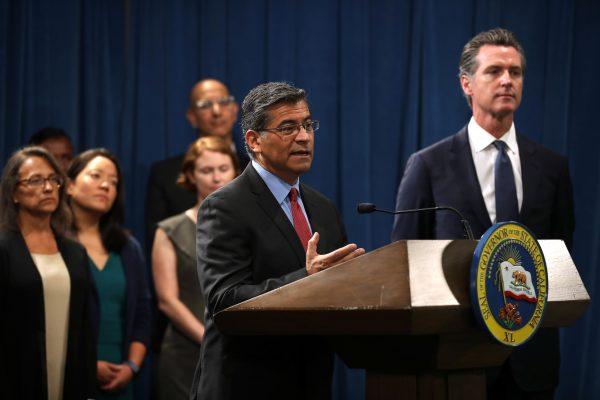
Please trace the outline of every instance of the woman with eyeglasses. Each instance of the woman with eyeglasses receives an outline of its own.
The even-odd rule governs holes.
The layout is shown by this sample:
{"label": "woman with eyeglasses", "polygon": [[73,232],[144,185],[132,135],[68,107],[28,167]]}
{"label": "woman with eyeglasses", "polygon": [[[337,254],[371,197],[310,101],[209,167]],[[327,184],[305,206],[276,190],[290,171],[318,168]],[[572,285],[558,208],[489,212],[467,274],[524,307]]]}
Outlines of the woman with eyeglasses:
{"label": "woman with eyeglasses", "polygon": [[62,236],[69,224],[69,215],[65,202],[65,177],[57,163],[47,151],[40,147],[26,147],[14,153],[5,165],[0,188],[0,399],[86,399],[95,397],[96,349],[91,320],[92,316],[93,288],[85,251],[81,245]]}
{"label": "woman with eyeglasses", "polygon": [[158,371],[158,400],[188,399],[200,353],[200,347],[204,331],[204,306],[203,297],[198,280],[196,265],[196,225],[198,208],[203,199],[214,191],[228,183],[237,176],[238,160],[229,143],[218,137],[212,136],[200,138],[191,145],[184,157],[180,176],[177,183],[188,190],[196,193],[198,204],[182,213],[162,221],[158,225],[152,251],[152,267],[159,308],[167,317],[169,321],[161,347]]}
{"label": "woman with eyeglasses", "polygon": [[[98,339],[97,383],[99,388],[99,399],[134,399],[132,380],[141,367],[149,344],[151,327],[150,314],[150,300],[141,248],[137,241],[123,228],[124,203],[122,174],[116,157],[106,149],[92,149],[82,153],[73,159],[66,175],[70,180],[67,187],[68,201],[74,216],[73,233],[87,251],[89,257],[87,261],[97,289],[99,300],[97,335]],[[139,387],[136,391],[143,392],[147,389]]]}

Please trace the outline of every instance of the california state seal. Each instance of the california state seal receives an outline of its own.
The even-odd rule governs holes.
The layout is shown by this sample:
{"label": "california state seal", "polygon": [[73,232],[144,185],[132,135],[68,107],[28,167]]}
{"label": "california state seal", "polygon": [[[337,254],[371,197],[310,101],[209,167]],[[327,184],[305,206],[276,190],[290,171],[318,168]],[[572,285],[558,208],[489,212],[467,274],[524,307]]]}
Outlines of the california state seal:
{"label": "california state seal", "polygon": [[539,244],[534,235],[524,225],[514,222],[504,222],[493,225],[482,237],[475,251],[471,267],[471,303],[476,317],[484,328],[499,342],[508,346],[517,347],[528,341],[535,333],[539,327],[543,318],[548,296],[548,277],[545,259]]}

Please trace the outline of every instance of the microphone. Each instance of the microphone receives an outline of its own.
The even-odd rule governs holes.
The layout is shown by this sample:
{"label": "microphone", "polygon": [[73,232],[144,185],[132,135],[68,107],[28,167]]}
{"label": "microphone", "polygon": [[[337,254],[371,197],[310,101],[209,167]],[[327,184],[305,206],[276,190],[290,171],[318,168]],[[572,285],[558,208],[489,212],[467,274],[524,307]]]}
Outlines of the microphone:
{"label": "microphone", "polygon": [[365,214],[375,212],[375,211],[395,215],[399,214],[414,213],[436,211],[451,211],[458,215],[459,218],[465,232],[467,239],[474,240],[471,228],[469,223],[464,217],[456,208],[448,206],[440,206],[423,208],[393,211],[380,209],[376,208],[375,204],[371,203],[359,203],[357,206],[357,212],[360,214]]}

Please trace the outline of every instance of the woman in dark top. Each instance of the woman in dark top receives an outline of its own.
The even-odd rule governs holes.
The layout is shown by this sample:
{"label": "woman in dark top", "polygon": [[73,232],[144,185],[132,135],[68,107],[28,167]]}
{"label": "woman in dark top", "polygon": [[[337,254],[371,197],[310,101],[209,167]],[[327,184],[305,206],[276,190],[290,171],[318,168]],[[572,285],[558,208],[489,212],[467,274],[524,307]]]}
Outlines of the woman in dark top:
{"label": "woman in dark top", "polygon": [[56,162],[47,151],[39,147],[27,147],[14,153],[5,165],[0,190],[0,316],[0,399],[86,399],[95,397],[96,351],[91,319],[93,296],[93,286],[87,264],[87,257],[82,246],[62,235],[69,223],[68,212],[64,203],[65,176]]}
{"label": "woman in dark top", "polygon": [[89,266],[94,278],[99,298],[98,321],[98,346],[97,377],[101,398],[134,399],[132,379],[142,365],[149,344],[150,322],[149,292],[145,275],[144,261],[138,242],[122,228],[124,204],[122,178],[118,162],[114,155],[105,149],[91,149],[74,158],[67,172],[70,181],[67,188],[70,204],[74,217],[73,230],[78,240],[86,249],[89,256]]}
{"label": "woman in dark top", "polygon": [[156,231],[152,253],[153,275],[160,308],[170,320],[161,347],[158,372],[158,400],[188,399],[200,352],[200,346],[204,331],[204,302],[197,275],[196,262],[195,238],[197,211],[202,200],[211,193],[231,181],[237,174],[237,158],[230,145],[218,137],[203,137],[192,143],[185,155],[178,183],[188,190],[196,193],[198,203],[189,210],[160,222]]}

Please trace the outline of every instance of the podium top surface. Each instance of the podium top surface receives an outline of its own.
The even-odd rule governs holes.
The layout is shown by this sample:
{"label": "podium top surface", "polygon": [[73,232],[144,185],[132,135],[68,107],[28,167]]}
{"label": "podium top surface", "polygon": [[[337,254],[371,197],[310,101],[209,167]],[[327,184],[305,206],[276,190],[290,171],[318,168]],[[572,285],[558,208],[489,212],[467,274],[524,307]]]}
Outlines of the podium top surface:
{"label": "podium top surface", "polygon": [[[408,240],[393,243],[354,259],[233,306],[217,314],[216,321],[222,331],[238,334],[354,334],[358,335],[454,333],[476,329],[470,303],[469,286],[469,269],[477,240]],[[562,326],[571,324],[580,316],[589,302],[589,296],[566,247],[561,240],[541,240],[540,244],[547,262],[549,282],[549,299],[543,326]]]}

